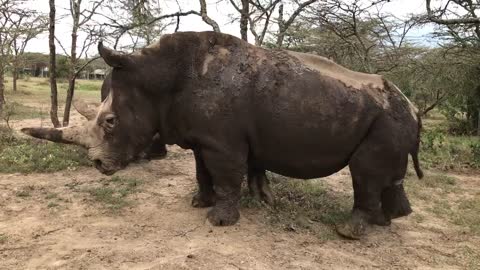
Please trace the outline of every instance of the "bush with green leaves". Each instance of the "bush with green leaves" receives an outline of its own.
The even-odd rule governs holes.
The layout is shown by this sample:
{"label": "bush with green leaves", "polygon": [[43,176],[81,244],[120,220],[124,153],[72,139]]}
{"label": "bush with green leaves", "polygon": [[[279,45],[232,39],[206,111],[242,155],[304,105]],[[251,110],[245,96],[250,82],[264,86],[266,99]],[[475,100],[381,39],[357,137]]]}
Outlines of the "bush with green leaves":
{"label": "bush with green leaves", "polygon": [[480,144],[478,138],[466,136],[452,136],[448,135],[443,131],[439,129],[427,129],[422,132],[420,157],[424,166],[428,168],[435,168],[444,170],[459,169],[480,168]]}
{"label": "bush with green leaves", "polygon": [[470,146],[473,157],[474,162],[477,162],[475,163],[480,164],[480,139],[476,141],[471,143]]}

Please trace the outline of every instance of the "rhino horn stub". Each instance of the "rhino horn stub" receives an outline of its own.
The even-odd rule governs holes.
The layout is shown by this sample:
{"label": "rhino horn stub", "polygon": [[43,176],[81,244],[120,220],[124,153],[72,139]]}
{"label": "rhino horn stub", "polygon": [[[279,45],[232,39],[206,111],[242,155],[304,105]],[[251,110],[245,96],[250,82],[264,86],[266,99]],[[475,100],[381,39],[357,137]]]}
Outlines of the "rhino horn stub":
{"label": "rhino horn stub", "polygon": [[77,99],[74,99],[73,104],[74,107],[77,111],[79,113],[83,116],[89,121],[95,119],[97,112],[97,110],[89,107],[86,103],[81,100]]}
{"label": "rhino horn stub", "polygon": [[79,145],[87,148],[91,147],[87,136],[85,136],[86,130],[86,126],[70,126],[72,127],[58,128],[22,128],[21,131],[23,133],[33,137],[50,141],[58,143],[71,144]]}

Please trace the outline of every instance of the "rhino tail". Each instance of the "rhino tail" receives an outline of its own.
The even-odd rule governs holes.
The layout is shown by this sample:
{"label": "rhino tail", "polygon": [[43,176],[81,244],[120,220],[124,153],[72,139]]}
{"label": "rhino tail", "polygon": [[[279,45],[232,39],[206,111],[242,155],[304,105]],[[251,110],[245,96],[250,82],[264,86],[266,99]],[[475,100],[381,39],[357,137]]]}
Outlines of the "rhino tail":
{"label": "rhino tail", "polygon": [[413,162],[415,171],[418,178],[421,179],[424,177],[424,174],[420,167],[419,158],[418,160],[418,155],[420,144],[421,138],[420,138],[422,126],[422,123],[421,118],[419,114],[417,114],[417,121],[418,125],[417,134],[417,140],[414,147],[410,153],[412,157]]}

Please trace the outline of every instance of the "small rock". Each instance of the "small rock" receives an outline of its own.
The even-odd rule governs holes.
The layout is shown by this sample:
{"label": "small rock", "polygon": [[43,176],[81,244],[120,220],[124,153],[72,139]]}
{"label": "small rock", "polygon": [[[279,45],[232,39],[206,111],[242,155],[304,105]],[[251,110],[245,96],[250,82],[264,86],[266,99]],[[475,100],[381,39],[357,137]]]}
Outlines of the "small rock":
{"label": "small rock", "polygon": [[195,257],[194,256],[193,254],[189,254],[188,256],[187,254],[187,258],[191,259]]}

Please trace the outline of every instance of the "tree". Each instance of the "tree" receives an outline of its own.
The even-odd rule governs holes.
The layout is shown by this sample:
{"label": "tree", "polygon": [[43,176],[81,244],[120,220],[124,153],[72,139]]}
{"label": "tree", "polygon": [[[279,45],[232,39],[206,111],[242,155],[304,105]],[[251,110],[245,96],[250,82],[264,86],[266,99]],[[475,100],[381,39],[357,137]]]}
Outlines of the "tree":
{"label": "tree", "polygon": [[[115,48],[119,41],[125,35],[129,37],[130,45],[128,48],[124,47],[122,49],[134,50],[139,47],[143,47],[151,43],[158,38],[168,25],[159,20],[154,23],[149,23],[155,18],[162,15],[162,10],[159,3],[154,1],[140,0],[118,0],[114,1],[106,1],[105,6],[106,12],[98,14],[106,19],[110,22],[104,24],[110,29],[104,29],[102,35],[104,37],[111,37],[115,39]],[[114,14],[115,16],[108,16],[105,14]]]}
{"label": "tree", "polygon": [[172,19],[176,19],[176,24],[175,33],[179,29],[181,17],[192,15],[200,16],[204,22],[211,26],[215,32],[221,32],[217,22],[208,16],[206,3],[205,0],[199,0],[200,6],[200,11],[193,10],[183,11],[178,4],[178,11],[170,14],[163,14],[157,3],[155,6],[151,1],[141,0],[114,0],[106,2],[106,8],[108,12],[98,13],[104,19],[101,25],[100,34],[104,39],[113,38],[113,47],[117,48],[123,38],[128,37],[130,42],[128,46],[121,48],[134,51],[137,47],[143,47],[154,41],[159,37],[166,27],[173,24]]}
{"label": "tree", "polygon": [[299,16],[301,12],[303,12],[305,8],[314,3],[318,1],[319,0],[308,0],[299,4],[296,0],[295,3],[298,3],[293,12],[288,18],[288,19],[285,18],[284,9],[284,5],[282,2],[279,6],[278,13],[279,14],[277,19],[278,23],[278,31],[276,37],[276,46],[278,47],[282,47],[285,36],[290,26],[294,23],[295,19]]}
{"label": "tree", "polygon": [[462,59],[462,65],[464,70],[475,70],[475,75],[472,79],[475,83],[468,91],[464,91],[465,96],[460,100],[464,101],[459,103],[457,98],[457,109],[461,109],[466,116],[467,120],[472,128],[477,130],[477,133],[480,137],[480,83],[478,70],[480,69],[479,59],[480,37],[480,19],[477,14],[480,12],[480,0],[461,0],[447,1],[444,5],[441,1],[440,6],[433,7],[431,0],[426,0],[426,17],[428,21],[437,24],[438,29],[435,34],[445,41],[441,44],[446,50],[444,55],[454,55],[455,59]]}
{"label": "tree", "polygon": [[7,0],[0,3],[0,14],[2,15],[0,19],[0,112],[2,112],[5,101],[4,90],[5,92],[5,81],[4,76],[6,69],[9,64],[11,55],[11,50],[13,41],[11,33],[13,26],[11,23],[11,18],[18,12],[18,8],[15,1]]}
{"label": "tree", "polygon": [[12,63],[13,91],[17,91],[18,69],[24,53],[26,47],[29,41],[34,38],[45,30],[47,22],[44,16],[30,10],[23,10],[21,14],[17,14],[16,18],[11,18],[11,22],[13,26],[11,35],[13,40],[12,49],[13,50]]}
{"label": "tree", "polygon": [[[409,32],[417,23],[416,18],[402,20],[390,14],[383,13],[377,2],[362,5],[360,1],[347,2],[336,0],[331,0],[319,3],[308,10],[303,17],[303,19],[292,26],[292,31],[288,31],[285,35],[287,46],[296,48],[305,51],[316,52],[354,70],[369,73],[385,73],[406,64],[415,56],[412,52],[412,48],[407,42],[406,37]],[[304,23],[310,27],[303,27]]]}
{"label": "tree", "polygon": [[248,29],[249,21],[251,13],[250,8],[250,1],[248,0],[242,0],[240,1],[241,5],[237,4],[234,0],[228,0],[231,4],[240,15],[240,31],[241,39],[245,41],[248,41]]}
{"label": "tree", "polygon": [[[255,43],[258,47],[262,45],[267,32],[269,28],[273,12],[281,0],[242,0],[239,2],[235,0],[229,0],[229,2],[240,15],[239,22],[240,20],[240,34],[242,39],[248,42],[248,31],[249,29],[255,39]],[[234,17],[234,20],[238,19]]]}
{"label": "tree", "polygon": [[[255,7],[256,11],[254,10],[249,18],[250,31],[255,38],[255,45],[262,46],[267,32],[269,28],[272,16],[280,0],[270,0],[266,3],[263,3],[259,0],[251,1],[251,5]],[[261,26],[261,31],[257,30],[257,26]]]}
{"label": "tree", "polygon": [[[71,42],[70,53],[65,50],[57,38],[57,40],[67,56],[69,57],[69,65],[68,86],[64,112],[63,119],[63,126],[68,126],[69,124],[71,106],[74,94],[76,79],[81,71],[85,68],[86,64],[81,67],[78,66],[78,59],[88,52],[88,48],[97,42],[98,38],[97,33],[93,26],[89,26],[87,24],[91,19],[103,2],[105,0],[92,1],[90,9],[82,9],[82,0],[70,0],[70,4],[69,9],[72,20]],[[77,49],[78,31],[83,30],[87,35],[82,44],[78,53]],[[88,26],[84,29],[81,29],[85,26]]]}

